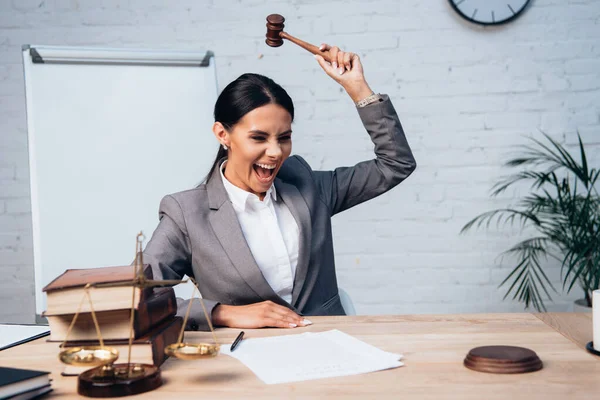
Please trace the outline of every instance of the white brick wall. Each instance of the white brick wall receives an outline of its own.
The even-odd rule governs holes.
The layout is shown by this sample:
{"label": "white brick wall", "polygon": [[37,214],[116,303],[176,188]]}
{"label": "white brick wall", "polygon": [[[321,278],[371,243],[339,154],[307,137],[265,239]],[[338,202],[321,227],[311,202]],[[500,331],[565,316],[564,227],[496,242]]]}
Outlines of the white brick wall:
{"label": "white brick wall", "polygon": [[[368,80],[374,90],[390,94],[398,111],[420,167],[409,180],[390,193],[334,218],[339,283],[351,294],[360,313],[422,313],[520,311],[522,305],[502,300],[503,290],[496,289],[511,267],[508,262],[501,263],[497,256],[513,242],[507,231],[458,236],[461,226],[476,213],[510,202],[511,194],[491,201],[486,194],[496,178],[505,172],[499,166],[514,144],[523,143],[523,135],[538,134],[540,129],[569,144],[575,143],[575,131],[581,132],[595,166],[600,162],[600,0],[536,0],[521,18],[505,26],[486,29],[466,23],[455,14],[445,0],[430,1],[414,0],[331,1],[197,0],[0,0],[0,274],[0,322],[32,322],[34,318],[32,249],[26,123],[20,48],[22,44],[76,45],[186,49],[210,49],[216,53],[218,77],[221,88],[244,71],[266,74],[287,88],[297,104],[294,150],[318,169],[351,164],[371,156],[371,146],[350,101],[303,50],[289,43],[275,50],[264,45],[265,16],[276,11],[286,17],[286,31],[312,43],[329,42],[361,54]],[[580,293],[555,297],[554,310],[567,310]],[[558,280],[558,269],[554,265],[550,274]]]}

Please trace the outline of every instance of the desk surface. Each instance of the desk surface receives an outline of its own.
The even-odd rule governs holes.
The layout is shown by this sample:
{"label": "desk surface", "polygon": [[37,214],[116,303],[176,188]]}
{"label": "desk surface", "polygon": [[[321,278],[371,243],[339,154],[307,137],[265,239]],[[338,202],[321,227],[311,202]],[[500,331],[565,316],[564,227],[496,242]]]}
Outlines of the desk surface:
{"label": "desk surface", "polygon": [[[384,350],[404,354],[405,367],[355,376],[323,379],[290,384],[266,385],[241,363],[235,359],[222,355],[210,360],[185,361],[170,359],[161,367],[164,385],[155,391],[143,394],[144,398],[155,399],[175,398],[180,399],[216,398],[223,399],[246,398],[352,398],[369,399],[387,397],[393,398],[528,399],[597,399],[600,392],[600,358],[592,355],[582,349],[592,332],[591,316],[583,314],[490,314],[332,317],[310,317],[315,324],[309,327],[286,330],[274,329],[246,330],[245,338],[249,338],[338,329]],[[535,350],[545,365],[539,372],[513,375],[500,375],[475,372],[464,367],[461,362],[472,347],[495,344],[523,346]],[[50,397],[76,398],[76,377],[61,377],[62,366],[57,358],[58,346],[41,339],[0,352],[0,366],[51,370],[54,390]],[[232,342],[239,330],[219,329],[216,334],[222,343]],[[210,341],[210,333],[190,332],[185,334],[188,342]]]}

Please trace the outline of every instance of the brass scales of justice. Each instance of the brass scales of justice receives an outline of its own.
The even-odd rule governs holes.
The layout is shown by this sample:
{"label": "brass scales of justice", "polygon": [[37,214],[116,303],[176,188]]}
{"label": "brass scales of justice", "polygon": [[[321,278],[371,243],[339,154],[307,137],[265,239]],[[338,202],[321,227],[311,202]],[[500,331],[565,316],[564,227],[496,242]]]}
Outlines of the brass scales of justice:
{"label": "brass scales of justice", "polygon": [[[145,236],[140,232],[136,237],[136,256],[134,266],[134,277],[132,281],[126,282],[99,284],[87,284],[78,308],[67,331],[65,339],[60,346],[59,360],[65,364],[83,367],[96,367],[81,373],[78,377],[78,394],[90,397],[118,397],[142,393],[159,388],[162,384],[160,369],[156,366],[148,364],[131,363],[131,352],[133,340],[133,329],[135,310],[134,305],[136,288],[145,288],[172,285],[187,282],[187,280],[151,280],[146,278],[143,273],[143,261],[142,244]],[[97,287],[108,287],[111,286],[132,286],[132,304],[130,318],[130,327],[127,362],[115,364],[119,356],[118,350],[104,344],[89,291]],[[194,297],[198,289],[195,281],[190,278],[194,287],[177,342],[166,346],[164,350],[165,354],[183,360],[191,360],[215,357],[221,350],[202,298],[198,296],[211,331],[214,343],[188,343],[182,342],[184,331]],[[78,317],[85,297],[87,298],[100,346],[80,346],[64,349],[71,331]]]}

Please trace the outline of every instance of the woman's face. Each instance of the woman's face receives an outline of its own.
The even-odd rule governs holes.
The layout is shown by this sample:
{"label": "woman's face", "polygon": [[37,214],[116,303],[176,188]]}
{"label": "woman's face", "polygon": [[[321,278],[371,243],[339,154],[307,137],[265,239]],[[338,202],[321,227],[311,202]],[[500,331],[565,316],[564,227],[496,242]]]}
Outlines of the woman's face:
{"label": "woman's face", "polygon": [[228,160],[225,171],[225,176],[231,183],[240,188],[256,195],[263,201],[265,193],[270,187],[281,166],[290,154],[292,149],[291,128],[292,119],[290,113],[280,105],[272,104],[267,104],[247,113],[228,133],[220,123],[216,122],[213,128],[215,134],[220,142],[228,147]]}

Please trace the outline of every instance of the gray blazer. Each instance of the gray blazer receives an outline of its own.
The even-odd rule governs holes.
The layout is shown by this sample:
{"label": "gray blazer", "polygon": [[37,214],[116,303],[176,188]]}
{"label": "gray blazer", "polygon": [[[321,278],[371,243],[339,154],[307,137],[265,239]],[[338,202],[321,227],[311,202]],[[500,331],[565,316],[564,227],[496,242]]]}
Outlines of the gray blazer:
{"label": "gray blazer", "polygon": [[[299,227],[299,253],[291,304],[287,303],[274,292],[261,273],[248,246],[217,169],[207,181],[196,188],[165,196],[161,202],[159,212],[160,221],[144,251],[144,262],[151,264],[155,278],[179,279],[185,274],[195,278],[205,301],[209,315],[217,304],[242,305],[269,300],[288,307],[301,315],[345,315],[338,293],[332,239],[331,216],[375,197],[391,189],[411,174],[416,164],[397,115],[389,98],[383,94],[381,101],[357,110],[374,144],[375,159],[358,163],[352,167],[341,167],[331,171],[313,171],[303,158],[296,156],[289,157],[282,166],[275,180],[278,199],[288,206]],[[192,330],[209,329],[199,302],[195,299],[186,328]],[[188,301],[179,300],[178,315],[184,315]]]}

